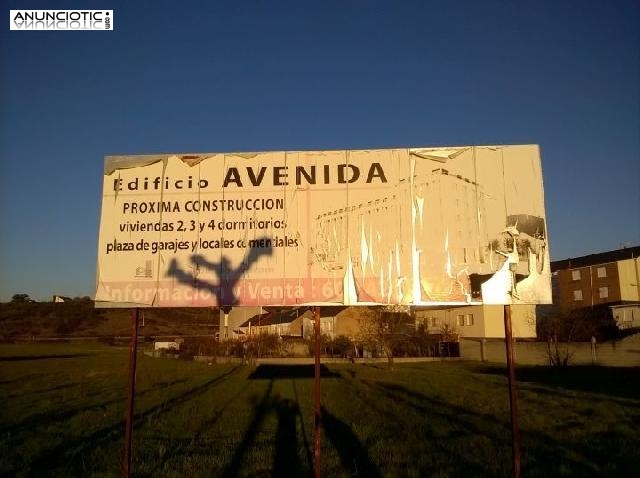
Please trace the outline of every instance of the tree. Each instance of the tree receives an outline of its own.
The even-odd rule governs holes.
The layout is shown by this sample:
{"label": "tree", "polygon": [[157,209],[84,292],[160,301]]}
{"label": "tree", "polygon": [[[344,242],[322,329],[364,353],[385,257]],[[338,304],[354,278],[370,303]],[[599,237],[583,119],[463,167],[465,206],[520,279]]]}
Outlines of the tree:
{"label": "tree", "polygon": [[219,348],[219,343],[213,340],[209,337],[186,337],[180,347],[180,357],[186,359],[191,359],[196,356],[207,356],[212,357],[212,363],[215,363]]}
{"label": "tree", "polygon": [[591,337],[595,337],[599,340],[603,338],[607,338],[612,335],[611,329],[615,326],[608,310],[596,307],[576,309],[560,314],[555,314],[538,321],[537,328],[538,337],[546,342],[546,347],[545,351],[550,365],[556,367],[566,367],[573,356],[573,343],[583,341],[590,341]]}
{"label": "tree", "polygon": [[346,357],[353,354],[353,344],[352,340],[348,337],[344,335],[339,335],[332,339],[328,342],[327,346],[331,351],[331,356],[337,355],[341,357]]}
{"label": "tree", "polygon": [[438,340],[436,335],[431,335],[425,323],[422,323],[417,326],[415,333],[415,343],[417,356],[422,357],[431,357],[438,356]]}
{"label": "tree", "polygon": [[11,302],[17,303],[21,303],[34,302],[30,297],[28,294],[13,294]]}
{"label": "tree", "polygon": [[401,342],[409,340],[412,334],[415,330],[415,325],[412,320],[409,306],[393,305],[383,307],[371,308],[359,318],[359,331],[358,336],[361,342],[376,351],[382,350],[387,359],[388,365],[390,369],[394,369],[394,348]]}
{"label": "tree", "polygon": [[441,334],[441,340],[445,342],[457,342],[459,338],[459,335],[456,323],[449,319],[447,319],[440,322],[439,331],[440,336]]}
{"label": "tree", "polygon": [[[327,354],[327,349],[331,342],[331,337],[326,334],[321,334],[319,337],[319,345],[321,353]],[[315,353],[315,345],[316,341],[315,334],[311,334],[307,336],[305,342],[309,351],[309,353],[312,357]]]}

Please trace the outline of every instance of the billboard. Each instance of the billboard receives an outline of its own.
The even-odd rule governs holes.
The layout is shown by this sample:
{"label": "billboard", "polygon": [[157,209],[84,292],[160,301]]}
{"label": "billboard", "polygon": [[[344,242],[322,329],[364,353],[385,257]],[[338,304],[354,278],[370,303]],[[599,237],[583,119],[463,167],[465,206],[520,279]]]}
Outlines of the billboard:
{"label": "billboard", "polygon": [[144,307],[331,304],[338,305],[379,304],[433,305],[551,303],[549,256],[539,149],[536,145],[357,150],[107,156],[105,160],[102,207],[98,248],[96,306]]}

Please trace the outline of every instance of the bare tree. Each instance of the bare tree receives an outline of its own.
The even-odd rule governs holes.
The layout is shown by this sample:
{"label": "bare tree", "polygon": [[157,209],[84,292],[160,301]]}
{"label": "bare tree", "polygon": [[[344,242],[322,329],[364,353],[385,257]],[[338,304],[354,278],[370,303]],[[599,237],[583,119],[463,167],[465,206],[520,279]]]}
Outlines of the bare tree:
{"label": "bare tree", "polygon": [[411,336],[411,332],[415,327],[410,315],[410,310],[408,306],[392,305],[382,307],[370,308],[363,314],[359,317],[359,326],[358,339],[367,346],[375,350],[382,350],[387,359],[388,365],[390,369],[394,369],[394,357],[393,348],[401,341],[406,340]]}
{"label": "bare tree", "polygon": [[606,317],[602,317],[601,311],[589,309],[577,309],[563,314],[555,314],[538,322],[538,337],[546,342],[545,351],[550,365],[556,367],[566,367],[574,356],[573,344],[578,341],[590,341],[591,337],[601,334],[600,330],[606,322]]}
{"label": "bare tree", "polygon": [[451,319],[446,319],[440,322],[439,331],[441,336],[441,340],[445,342],[454,342],[458,341],[459,335],[457,324]]}

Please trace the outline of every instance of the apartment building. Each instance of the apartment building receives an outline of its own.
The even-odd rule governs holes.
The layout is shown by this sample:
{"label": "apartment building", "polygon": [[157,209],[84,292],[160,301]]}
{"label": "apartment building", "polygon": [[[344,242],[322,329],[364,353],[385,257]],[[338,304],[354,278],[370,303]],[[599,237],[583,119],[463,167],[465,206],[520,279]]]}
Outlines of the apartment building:
{"label": "apartment building", "polygon": [[610,309],[620,328],[627,328],[640,325],[640,246],[631,247],[552,262],[551,267],[554,278],[553,285],[557,287],[554,301],[560,312],[564,313],[583,308],[606,307]]}
{"label": "apartment building", "polygon": [[[497,339],[505,337],[504,324],[504,305],[472,305],[459,307],[416,309],[415,313],[416,327],[423,326],[428,333],[437,335],[447,331],[453,333],[462,339]],[[517,304],[511,306],[512,333],[514,338],[525,339],[531,339],[536,337],[536,305]]]}

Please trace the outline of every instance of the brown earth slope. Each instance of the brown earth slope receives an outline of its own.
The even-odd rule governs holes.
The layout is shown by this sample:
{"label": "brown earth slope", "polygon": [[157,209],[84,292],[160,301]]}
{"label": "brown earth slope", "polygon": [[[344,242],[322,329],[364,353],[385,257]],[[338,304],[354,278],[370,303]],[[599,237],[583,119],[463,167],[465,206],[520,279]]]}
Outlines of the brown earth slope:
{"label": "brown earth slope", "polygon": [[[132,311],[127,309],[95,309],[93,301],[86,299],[80,299],[62,303],[28,302],[13,302],[0,304],[0,340],[52,338],[109,337],[125,336],[130,334]],[[218,331],[219,319],[218,309],[192,308],[174,308],[170,309],[140,309],[140,334],[148,336],[195,335],[213,334]]]}

